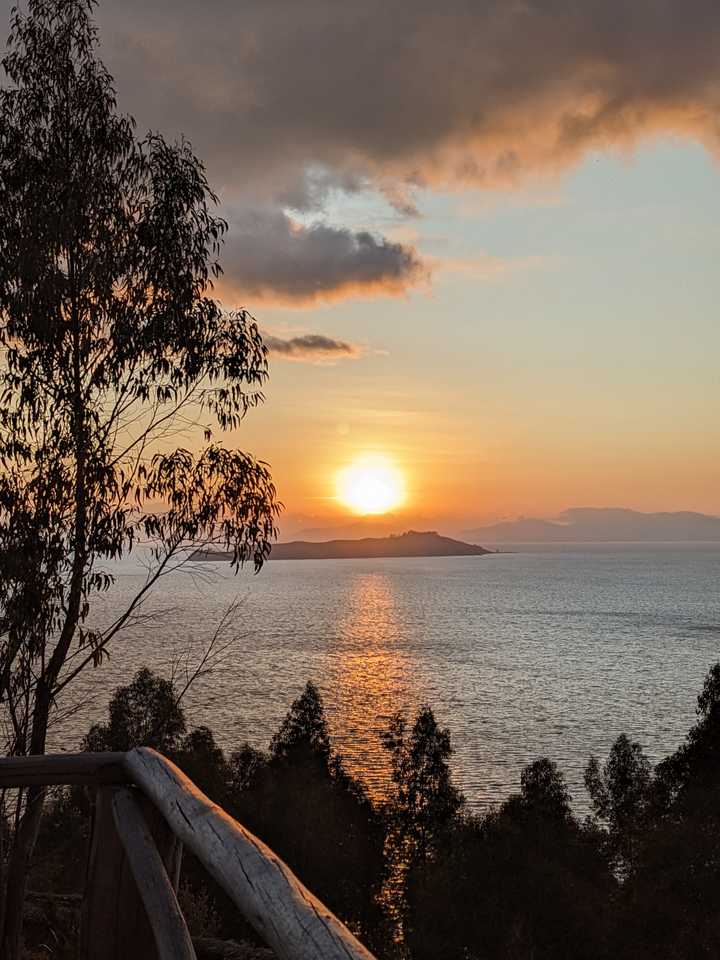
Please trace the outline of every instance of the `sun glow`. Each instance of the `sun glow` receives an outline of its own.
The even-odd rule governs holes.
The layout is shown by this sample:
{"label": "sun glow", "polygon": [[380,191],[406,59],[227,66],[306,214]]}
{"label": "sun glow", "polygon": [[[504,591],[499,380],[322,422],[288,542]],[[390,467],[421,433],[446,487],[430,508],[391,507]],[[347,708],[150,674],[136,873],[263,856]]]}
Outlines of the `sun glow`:
{"label": "sun glow", "polygon": [[337,493],[339,501],[356,513],[364,515],[373,514],[382,514],[401,505],[405,499],[405,485],[402,473],[390,460],[384,457],[374,455],[360,458],[339,471],[337,475]]}

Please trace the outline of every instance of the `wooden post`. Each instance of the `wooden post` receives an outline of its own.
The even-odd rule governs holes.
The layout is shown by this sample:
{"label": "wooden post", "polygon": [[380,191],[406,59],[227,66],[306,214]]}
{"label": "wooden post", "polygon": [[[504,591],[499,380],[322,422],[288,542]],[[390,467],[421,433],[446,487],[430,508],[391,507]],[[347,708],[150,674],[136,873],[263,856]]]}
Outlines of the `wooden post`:
{"label": "wooden post", "polygon": [[[174,764],[150,748],[139,748],[124,754],[82,754],[0,759],[0,788],[50,784],[78,784],[98,786],[82,920],[80,960],[194,960],[193,948],[174,893],[178,880],[183,840],[281,960],[375,960],[370,953],[265,844],[208,799]],[[117,785],[134,783],[146,797],[144,801],[136,790]]]}
{"label": "wooden post", "polygon": [[[151,926],[121,840],[116,828],[113,808],[113,786],[100,786],[97,791],[90,854],[82,916],[80,960],[160,960]],[[152,810],[149,824],[161,858],[173,883],[177,884],[180,862],[181,846],[159,814]],[[143,810],[150,809],[150,805],[143,801]]]}
{"label": "wooden post", "polygon": [[149,921],[159,960],[197,960],[189,933],[172,885],[139,800],[139,791],[126,787],[114,789],[112,800],[115,825]]}
{"label": "wooden post", "polygon": [[245,917],[273,951],[279,960],[374,960],[371,954],[352,934],[295,876],[286,864],[260,840],[207,798],[174,764],[150,748],[138,748],[127,753],[125,763],[129,777],[146,795],[163,815],[174,831],[236,904]]}

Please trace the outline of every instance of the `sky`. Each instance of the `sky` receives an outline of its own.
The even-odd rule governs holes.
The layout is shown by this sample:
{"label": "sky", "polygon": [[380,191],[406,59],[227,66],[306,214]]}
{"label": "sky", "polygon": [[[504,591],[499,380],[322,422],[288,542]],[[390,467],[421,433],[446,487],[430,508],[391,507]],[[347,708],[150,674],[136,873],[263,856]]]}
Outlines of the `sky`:
{"label": "sky", "polygon": [[453,0],[243,0],[127,0],[99,5],[102,56],[115,78],[120,108],[172,138],[184,132],[205,164],[230,227],[217,294],[228,308],[246,307],[257,317],[271,350],[267,400],[228,441],[270,462],[285,510],[282,533],[346,524],[349,509],[337,500],[337,470],[368,453],[386,456],[403,474],[407,500],[392,515],[392,524],[454,530],[518,515],[551,516],[574,506],[621,506],[650,511],[686,509],[720,514],[720,353],[718,244],[720,219],[720,7],[715,0]]}

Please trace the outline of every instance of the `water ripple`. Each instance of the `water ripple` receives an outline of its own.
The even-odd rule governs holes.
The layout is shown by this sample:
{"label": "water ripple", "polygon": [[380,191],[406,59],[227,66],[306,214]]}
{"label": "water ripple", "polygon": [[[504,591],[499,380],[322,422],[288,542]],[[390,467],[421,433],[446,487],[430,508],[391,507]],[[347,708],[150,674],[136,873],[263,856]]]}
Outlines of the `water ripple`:
{"label": "water ripple", "polygon": [[[55,746],[74,748],[89,722],[103,716],[110,691],[143,664],[165,671],[182,652],[201,650],[228,604],[238,595],[243,598],[232,660],[193,687],[186,706],[193,722],[210,724],[224,748],[233,749],[245,740],[265,747],[290,703],[310,678],[322,689],[336,746],[377,795],[387,784],[387,764],[377,736],[391,713],[429,703],[454,736],[456,776],[474,807],[485,808],[517,788],[521,766],[540,755],[552,756],[563,767],[580,810],[587,805],[581,775],[590,753],[603,754],[620,731],[640,741],[655,761],[676,747],[693,721],[695,700],[708,666],[718,658],[720,553],[709,550],[636,548],[629,550],[495,555],[481,558],[271,562],[259,576],[230,577],[219,569],[209,584],[179,573],[170,578],[145,612],[156,612],[156,620],[130,628],[114,649],[111,663],[82,680],[80,712],[53,730]],[[121,574],[116,593],[95,616],[100,626],[138,586],[138,573]]]}

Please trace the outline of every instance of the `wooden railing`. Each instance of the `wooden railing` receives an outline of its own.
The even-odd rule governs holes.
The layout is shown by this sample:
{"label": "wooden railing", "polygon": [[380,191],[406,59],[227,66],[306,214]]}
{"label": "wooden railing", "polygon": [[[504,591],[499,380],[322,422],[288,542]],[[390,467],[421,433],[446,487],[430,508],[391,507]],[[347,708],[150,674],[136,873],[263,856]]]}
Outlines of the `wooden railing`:
{"label": "wooden railing", "polygon": [[225,891],[261,937],[281,960],[373,960],[372,955],[350,932],[294,875],[288,866],[261,841],[210,800],[171,761],[148,747],[124,753],[70,754],[0,759],[0,788],[63,784],[95,787],[96,799],[87,883],[83,901],[80,954],[81,960],[193,960],[196,954],[176,895],[183,844],[192,852]]}

